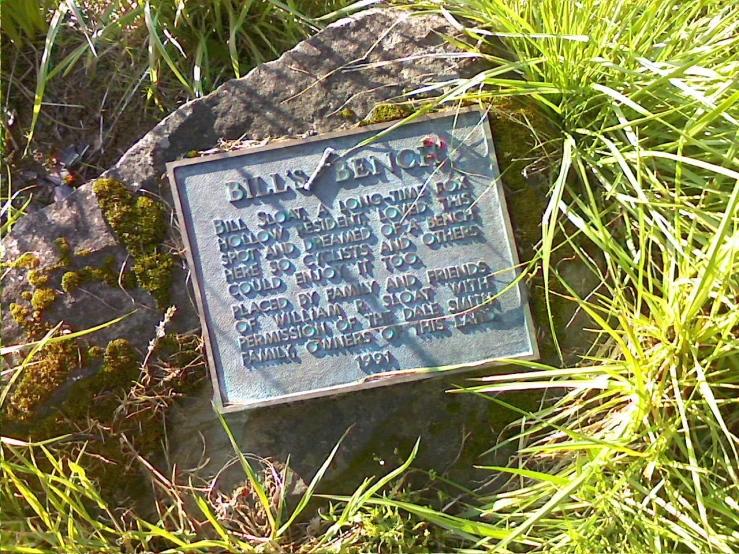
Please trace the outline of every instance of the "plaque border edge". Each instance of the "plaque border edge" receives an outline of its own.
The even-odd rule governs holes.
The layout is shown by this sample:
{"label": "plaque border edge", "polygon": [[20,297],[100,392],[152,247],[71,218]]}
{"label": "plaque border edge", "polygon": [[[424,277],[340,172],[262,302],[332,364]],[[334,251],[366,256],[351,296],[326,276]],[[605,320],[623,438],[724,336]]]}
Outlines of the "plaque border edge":
{"label": "plaque border edge", "polygon": [[[395,384],[411,382],[448,372],[443,368],[415,368],[397,371],[393,373],[371,375],[360,381],[285,395],[243,404],[224,402],[221,380],[216,367],[207,320],[205,315],[203,293],[192,254],[190,234],[183,213],[183,205],[176,177],[176,169],[206,162],[238,157],[288,147],[377,131],[383,131],[399,125],[405,120],[395,120],[366,126],[340,130],[303,138],[276,140],[265,145],[244,148],[230,152],[210,154],[165,163],[166,173],[172,192],[187,262],[206,351],[206,359],[213,389],[213,406],[218,413],[227,414],[300,401],[331,396]],[[407,123],[425,122],[461,114],[476,112],[480,114],[486,141],[490,151],[491,161],[498,176],[496,186],[501,207],[506,235],[512,247],[511,253],[516,269],[520,264],[517,245],[515,240],[504,191],[488,114],[490,110],[477,106],[454,108],[417,117]],[[511,358],[493,358],[455,365],[455,372],[463,372],[504,365],[502,359],[537,360],[540,356],[528,293],[523,284],[519,283],[518,288],[523,302],[525,326],[532,352]]]}

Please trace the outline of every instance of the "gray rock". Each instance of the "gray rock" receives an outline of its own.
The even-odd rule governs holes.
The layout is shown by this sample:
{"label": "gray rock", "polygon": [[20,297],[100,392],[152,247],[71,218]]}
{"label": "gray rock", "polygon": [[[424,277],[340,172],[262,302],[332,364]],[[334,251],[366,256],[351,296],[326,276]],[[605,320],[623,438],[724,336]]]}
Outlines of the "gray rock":
{"label": "gray rock", "polygon": [[64,183],[56,186],[54,192],[54,196],[55,202],[60,202],[69,197],[74,191],[72,188]]}
{"label": "gray rock", "polygon": [[341,20],[291,50],[275,61],[263,64],[241,79],[229,81],[209,96],[189,102],[167,117],[125,154],[116,165],[102,176],[117,178],[136,188],[142,187],[154,190],[165,170],[164,164],[194,150],[205,150],[215,146],[220,139],[234,140],[243,137],[256,140],[321,133],[353,125],[340,112],[350,108],[361,120],[379,102],[397,97],[418,87],[431,76],[440,81],[459,77],[460,67],[457,61],[448,57],[415,58],[424,54],[449,54],[453,51],[438,34],[455,32],[440,18],[413,16],[409,13],[384,10],[371,10],[354,17]]}
{"label": "gray rock", "polygon": [[[140,351],[144,352],[162,315],[149,295],[141,289],[130,291],[96,282],[85,284],[73,293],[65,294],[60,286],[63,273],[78,270],[85,266],[99,267],[107,256],[114,256],[118,268],[131,263],[126,249],[119,244],[106,222],[91,187],[86,186],[79,189],[65,199],[20,219],[11,232],[3,241],[5,260],[12,261],[27,253],[33,253],[39,261],[39,268],[48,271],[50,279],[48,285],[56,291],[58,298],[44,313],[45,318],[54,324],[63,321],[74,330],[82,330],[100,325],[125,315],[130,316],[118,323],[89,336],[91,344],[103,345],[116,338],[127,338]],[[27,269],[16,269],[8,272],[2,282],[2,338],[4,343],[15,343],[24,340],[23,332],[12,318],[9,308],[10,304],[19,301],[23,292],[29,290]],[[194,329],[198,327],[198,320],[184,287],[171,287],[176,303],[181,305],[178,323],[182,329]],[[59,266],[63,259],[56,239],[64,239],[70,248],[71,261],[69,265]],[[179,277],[184,283],[185,277],[184,270]]]}
{"label": "gray rock", "polygon": [[[373,10],[337,22],[274,61],[258,67],[242,79],[230,81],[208,96],[188,103],[167,117],[126,153],[104,177],[116,177],[136,189],[144,188],[167,197],[166,188],[160,189],[166,164],[190,152],[215,148],[221,139],[278,139],[336,130],[354,124],[340,113],[349,108],[361,119],[378,103],[395,98],[431,80],[448,80],[474,71],[472,65],[442,54],[455,52],[440,36],[454,32],[443,19],[386,10]],[[496,404],[480,397],[445,393],[464,378],[458,375],[453,378],[440,378],[228,415],[227,420],[244,451],[289,461],[298,474],[308,481],[345,431],[352,427],[328,475],[329,479],[348,491],[366,475],[384,472],[407,456],[418,436],[423,437],[418,465],[444,471],[462,455],[463,467],[492,445],[500,429],[517,414],[502,414]],[[88,183],[60,202],[22,219],[4,242],[6,257],[12,259],[28,251],[36,252],[48,268],[59,261],[54,239],[66,236],[74,252],[89,251],[90,259],[113,255],[119,265],[127,263],[127,253],[112,237]],[[46,315],[51,322],[63,320],[75,329],[87,328],[138,309],[135,314],[93,338],[99,345],[114,337],[128,338],[143,354],[161,317],[148,294],[93,283],[72,294],[62,294]],[[181,402],[170,418],[170,462],[181,469],[201,464],[200,476],[214,476],[234,454],[210,403],[212,393],[208,385],[200,393]],[[21,336],[8,314],[7,306],[21,295],[27,274],[14,270],[3,283],[3,340],[12,342]],[[178,310],[173,329],[197,329],[198,321],[188,294],[184,269],[171,289]],[[236,464],[231,469],[230,487],[244,479]],[[540,396],[523,398],[534,409]],[[54,285],[58,290],[61,271],[56,270]],[[468,482],[477,475],[467,472],[464,480]],[[423,54],[439,54],[435,57],[418,58]],[[225,472],[220,480],[230,481]]]}
{"label": "gray rock", "polygon": [[[108,249],[115,250],[120,248],[105,221],[94,194],[90,188],[85,188],[50,206],[43,210],[35,212],[19,220],[10,234],[3,241],[3,256],[6,261],[14,261],[27,252],[36,256],[42,269],[48,269],[60,263],[60,251],[55,241],[60,238],[65,238],[73,252],[87,251],[96,252]],[[30,288],[27,283],[28,271],[19,269],[9,271],[2,283],[2,339],[5,344],[23,341],[23,332],[12,319],[9,308],[10,303],[20,301],[22,293]],[[82,319],[82,326],[90,325]]]}
{"label": "gray rock", "polygon": [[115,238],[108,228],[91,187],[87,186],[82,188],[63,200],[40,211],[20,219],[13,229],[12,233],[3,239],[4,256],[5,260],[13,260],[28,252],[36,254],[40,261],[42,267],[49,267],[59,263],[59,251],[54,241],[61,237],[66,237],[73,251],[96,250],[117,244]]}

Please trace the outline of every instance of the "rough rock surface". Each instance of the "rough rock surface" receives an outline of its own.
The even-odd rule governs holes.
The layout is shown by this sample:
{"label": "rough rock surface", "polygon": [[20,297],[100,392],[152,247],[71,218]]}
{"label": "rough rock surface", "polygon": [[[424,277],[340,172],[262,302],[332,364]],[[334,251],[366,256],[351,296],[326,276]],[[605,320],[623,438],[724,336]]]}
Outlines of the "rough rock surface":
{"label": "rough rock surface", "polygon": [[[430,80],[450,80],[473,69],[448,56],[422,57],[418,55],[454,52],[439,34],[453,32],[442,19],[389,11],[373,11],[339,21],[272,62],[262,65],[241,79],[230,81],[209,96],[188,103],[166,118],[125,154],[105,176],[118,178],[134,189],[143,188],[167,199],[167,186],[162,184],[165,165],[190,151],[214,148],[221,139],[272,139],[314,134],[352,126],[377,104],[407,92]],[[408,454],[417,437],[423,437],[418,465],[443,470],[455,461],[465,440],[467,461],[489,446],[504,423],[495,404],[477,397],[448,394],[444,391],[465,378],[459,376],[440,378],[229,415],[227,420],[244,451],[284,460],[290,455],[291,466],[307,481],[346,430],[353,425],[328,476],[350,488],[365,474],[387,470]],[[59,261],[54,239],[66,236],[74,252],[85,251],[90,256],[114,255],[119,265],[127,263],[127,251],[114,241],[88,183],[62,202],[24,218],[4,243],[9,260],[31,250],[50,266]],[[139,308],[134,315],[103,332],[96,343],[119,337],[128,338],[143,354],[161,317],[148,294],[93,283],[72,294],[61,294],[57,273],[53,284],[61,295],[46,315],[52,322],[63,320],[76,330],[102,323]],[[234,454],[210,403],[212,392],[207,384],[199,395],[183,400],[171,419],[169,461],[184,469],[205,461],[201,474],[214,475]],[[171,288],[178,312],[173,323],[176,330],[196,330],[200,325],[189,298],[184,268]],[[20,295],[24,274],[20,272],[3,283],[3,338],[10,343],[18,338],[17,328],[7,315],[7,305]],[[349,113],[357,114],[354,122],[346,118]]]}
{"label": "rough rock surface", "polygon": [[454,31],[441,19],[373,9],[356,17],[341,20],[315,36],[301,43],[274,62],[263,64],[241,79],[229,81],[209,96],[188,103],[167,117],[124,155],[116,166],[103,175],[117,178],[135,187],[155,188],[165,169],[164,164],[180,157],[187,151],[211,149],[221,139],[233,140],[245,137],[254,140],[315,134],[352,126],[355,122],[342,115],[343,110],[352,110],[361,120],[379,102],[397,97],[418,87],[431,76],[441,81],[458,77],[460,72],[458,60],[447,57],[418,57],[427,54],[451,53],[452,49],[439,37],[440,32],[450,34]]}
{"label": "rough rock surface", "polygon": [[[3,241],[4,256],[7,261],[15,260],[27,253],[32,253],[38,261],[40,269],[49,271],[49,285],[56,290],[58,297],[44,312],[45,319],[55,324],[61,320],[77,331],[97,326],[124,315],[129,315],[124,320],[89,336],[91,343],[103,346],[112,339],[127,338],[140,349],[145,349],[162,315],[149,295],[141,289],[129,290],[108,286],[101,282],[87,283],[72,294],[62,294],[61,281],[64,272],[80,270],[84,266],[100,266],[106,257],[114,257],[118,268],[129,266],[131,261],[126,249],[119,244],[104,218],[91,186],[86,185],[65,199],[21,219]],[[4,344],[23,341],[23,332],[13,319],[9,307],[11,303],[19,301],[23,292],[28,290],[28,270],[16,269],[8,272],[2,283],[2,337]],[[184,287],[172,287],[173,301],[178,307],[178,330],[193,330],[199,327],[197,317]],[[61,264],[63,255],[56,243],[57,239],[64,239],[70,248],[69,264]],[[186,275],[184,269],[178,274],[181,281]]]}

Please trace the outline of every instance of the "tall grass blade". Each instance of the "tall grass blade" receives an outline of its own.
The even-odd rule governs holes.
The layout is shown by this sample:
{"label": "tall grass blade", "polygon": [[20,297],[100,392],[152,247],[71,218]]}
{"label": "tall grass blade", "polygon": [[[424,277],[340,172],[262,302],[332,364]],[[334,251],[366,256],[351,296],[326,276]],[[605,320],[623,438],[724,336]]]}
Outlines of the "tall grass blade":
{"label": "tall grass blade", "polygon": [[344,440],[353,427],[349,427],[339,440],[334,448],[311,481],[306,491],[288,519],[277,531],[276,537],[283,535],[290,527],[306,507],[313,496],[318,485],[325,474]]}
{"label": "tall grass blade", "polygon": [[264,486],[242,452],[230,428],[224,418],[222,414],[218,411],[218,417],[222,425],[237,456],[241,466],[247,476],[250,486],[255,493],[267,517],[271,532],[270,537],[275,537],[278,529],[272,509],[271,503],[266,493]]}
{"label": "tall grass blade", "polygon": [[27,155],[30,147],[41,110],[51,62],[51,54],[64,17],[68,10],[67,1],[62,1],[52,17],[47,34],[45,42],[44,50],[38,71],[36,89],[34,97],[33,113],[25,149],[24,150],[24,156]]}

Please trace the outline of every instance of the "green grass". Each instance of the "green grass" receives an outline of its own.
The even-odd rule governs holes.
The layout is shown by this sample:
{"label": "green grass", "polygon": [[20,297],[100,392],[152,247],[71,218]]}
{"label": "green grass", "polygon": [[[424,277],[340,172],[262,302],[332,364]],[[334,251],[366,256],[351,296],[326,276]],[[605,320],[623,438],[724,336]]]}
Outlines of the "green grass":
{"label": "green grass", "polygon": [[46,12],[51,2],[47,1],[15,0],[4,0],[0,14],[3,32],[16,44],[22,44],[27,40],[33,40],[40,34],[45,33],[48,29],[48,23],[46,19]]}
{"label": "green grass", "polygon": [[271,60],[324,26],[317,16],[335,17],[330,13],[346,4],[341,0],[323,2],[315,0],[288,1],[272,0],[213,0],[206,2],[195,0],[147,0],[143,2],[120,0],[81,4],[75,0],[52,0],[41,4],[24,0],[3,1],[3,31],[9,48],[33,47],[40,33],[46,33],[37,68],[32,120],[25,131],[27,140],[24,154],[28,154],[43,106],[46,90],[58,79],[68,78],[78,64],[83,64],[87,77],[92,79],[102,57],[116,66],[115,72],[127,76],[123,90],[113,90],[113,99],[118,100],[118,109],[124,110],[142,84],[147,97],[163,111],[169,111],[180,102],[209,93],[230,78],[241,77],[258,64]]}
{"label": "green grass", "polygon": [[[495,96],[520,96],[543,112],[560,128],[562,156],[554,170],[549,205],[542,219],[542,241],[529,272],[542,272],[551,298],[554,282],[560,283],[596,324],[595,347],[578,367],[563,369],[533,365],[521,374],[490,377],[466,390],[498,402],[498,392],[540,386],[566,392],[559,401],[535,414],[523,414],[523,432],[514,439],[522,446],[512,466],[490,470],[509,478],[500,493],[468,496],[465,521],[484,522],[506,535],[499,537],[448,520],[443,526],[475,539],[473,550],[507,551],[524,539],[536,552],[735,552],[739,547],[739,472],[737,412],[739,381],[739,183],[738,132],[739,3],[623,0],[619,2],[486,0],[446,2],[421,6],[446,16],[473,39],[471,49],[493,65],[475,78],[445,84],[445,102],[476,99],[484,104]],[[568,247],[603,283],[587,300],[580,299],[549,262],[556,248]],[[395,505],[425,517],[417,506]]]}
{"label": "green grass", "polygon": [[[293,508],[287,508],[288,468],[278,470],[266,461],[260,461],[257,467],[241,452],[223,418],[223,424],[245,473],[245,487],[215,501],[210,493],[213,483],[203,486],[199,483],[177,484],[175,479],[166,477],[131,447],[134,437],[118,436],[129,447],[130,460],[149,476],[152,492],[148,501],[155,506],[154,515],[146,517],[111,500],[109,493],[86,468],[91,461],[87,451],[89,437],[94,436],[92,428],[42,441],[30,442],[0,434],[0,550],[4,552],[85,554],[91,552],[224,552],[283,551],[294,543],[295,523],[311,502],[317,486],[327,471],[341,443],[337,444]],[[23,345],[2,347],[2,356],[22,352],[26,353],[19,365],[2,370],[4,384],[0,392],[0,411],[16,382],[33,363],[36,355],[54,341],[68,340],[94,332],[99,328],[57,337],[61,323],[39,341]],[[301,552],[320,552],[319,547],[337,542],[342,526],[336,525],[317,540],[296,546]],[[122,406],[135,401],[140,405],[143,399],[135,396],[136,385],[121,400]],[[388,478],[367,491],[365,496],[370,496],[386,483]],[[236,510],[223,511],[224,504],[236,506]],[[362,507],[363,499],[355,507]],[[103,326],[114,325],[117,320]]]}
{"label": "green grass", "polygon": [[[478,101],[484,106],[497,97],[516,97],[549,118],[561,135],[555,144],[542,144],[542,158],[552,145],[563,154],[553,162],[549,205],[542,217],[540,247],[525,268],[525,276],[544,280],[548,299],[563,295],[592,317],[594,346],[576,367],[554,367],[520,361],[521,373],[487,377],[465,389],[515,411],[498,396],[501,392],[542,386],[558,394],[537,413],[522,413],[513,437],[491,445],[492,451],[514,443],[519,451],[509,466],[485,468],[498,480],[495,492],[460,490],[459,497],[431,500],[403,483],[414,457],[379,481],[367,480],[352,496],[333,499],[310,533],[297,533],[299,518],[310,513],[309,503],[328,460],[293,513],[286,510],[284,492],[268,466],[257,467],[237,450],[251,493],[251,516],[261,513],[261,525],[240,524],[250,533],[236,532],[206,497],[155,472],[142,457],[136,461],[149,471],[159,499],[157,517],[145,518],[110,507],[84,471],[84,460],[65,457],[64,439],[35,445],[3,437],[0,443],[0,547],[9,551],[46,552],[133,551],[408,551],[441,550],[568,553],[739,552],[739,136],[739,5],[736,1],[618,0],[448,0],[413,4],[417,11],[439,13],[467,35],[467,41],[454,41],[487,61],[491,67],[473,78],[426,86],[442,93],[441,102]],[[276,54],[317,26],[274,2],[248,4],[263,10],[243,16],[235,1],[205,14],[196,3],[185,3],[179,20],[171,4],[147,2],[130,11],[111,11],[89,27],[92,46],[86,40],[46,72],[52,80],[111,37],[125,36],[145,45],[152,98],[166,73],[167,85],[187,97],[205,93],[222,80]],[[601,286],[585,299],[579,298],[552,262],[563,249],[597,276]],[[5,202],[3,232],[22,214]],[[194,31],[213,27],[221,49]],[[256,22],[263,33],[249,34],[262,59],[239,33],[250,31]],[[194,500],[197,513],[184,509],[186,498]],[[554,313],[547,309],[555,335]]]}

